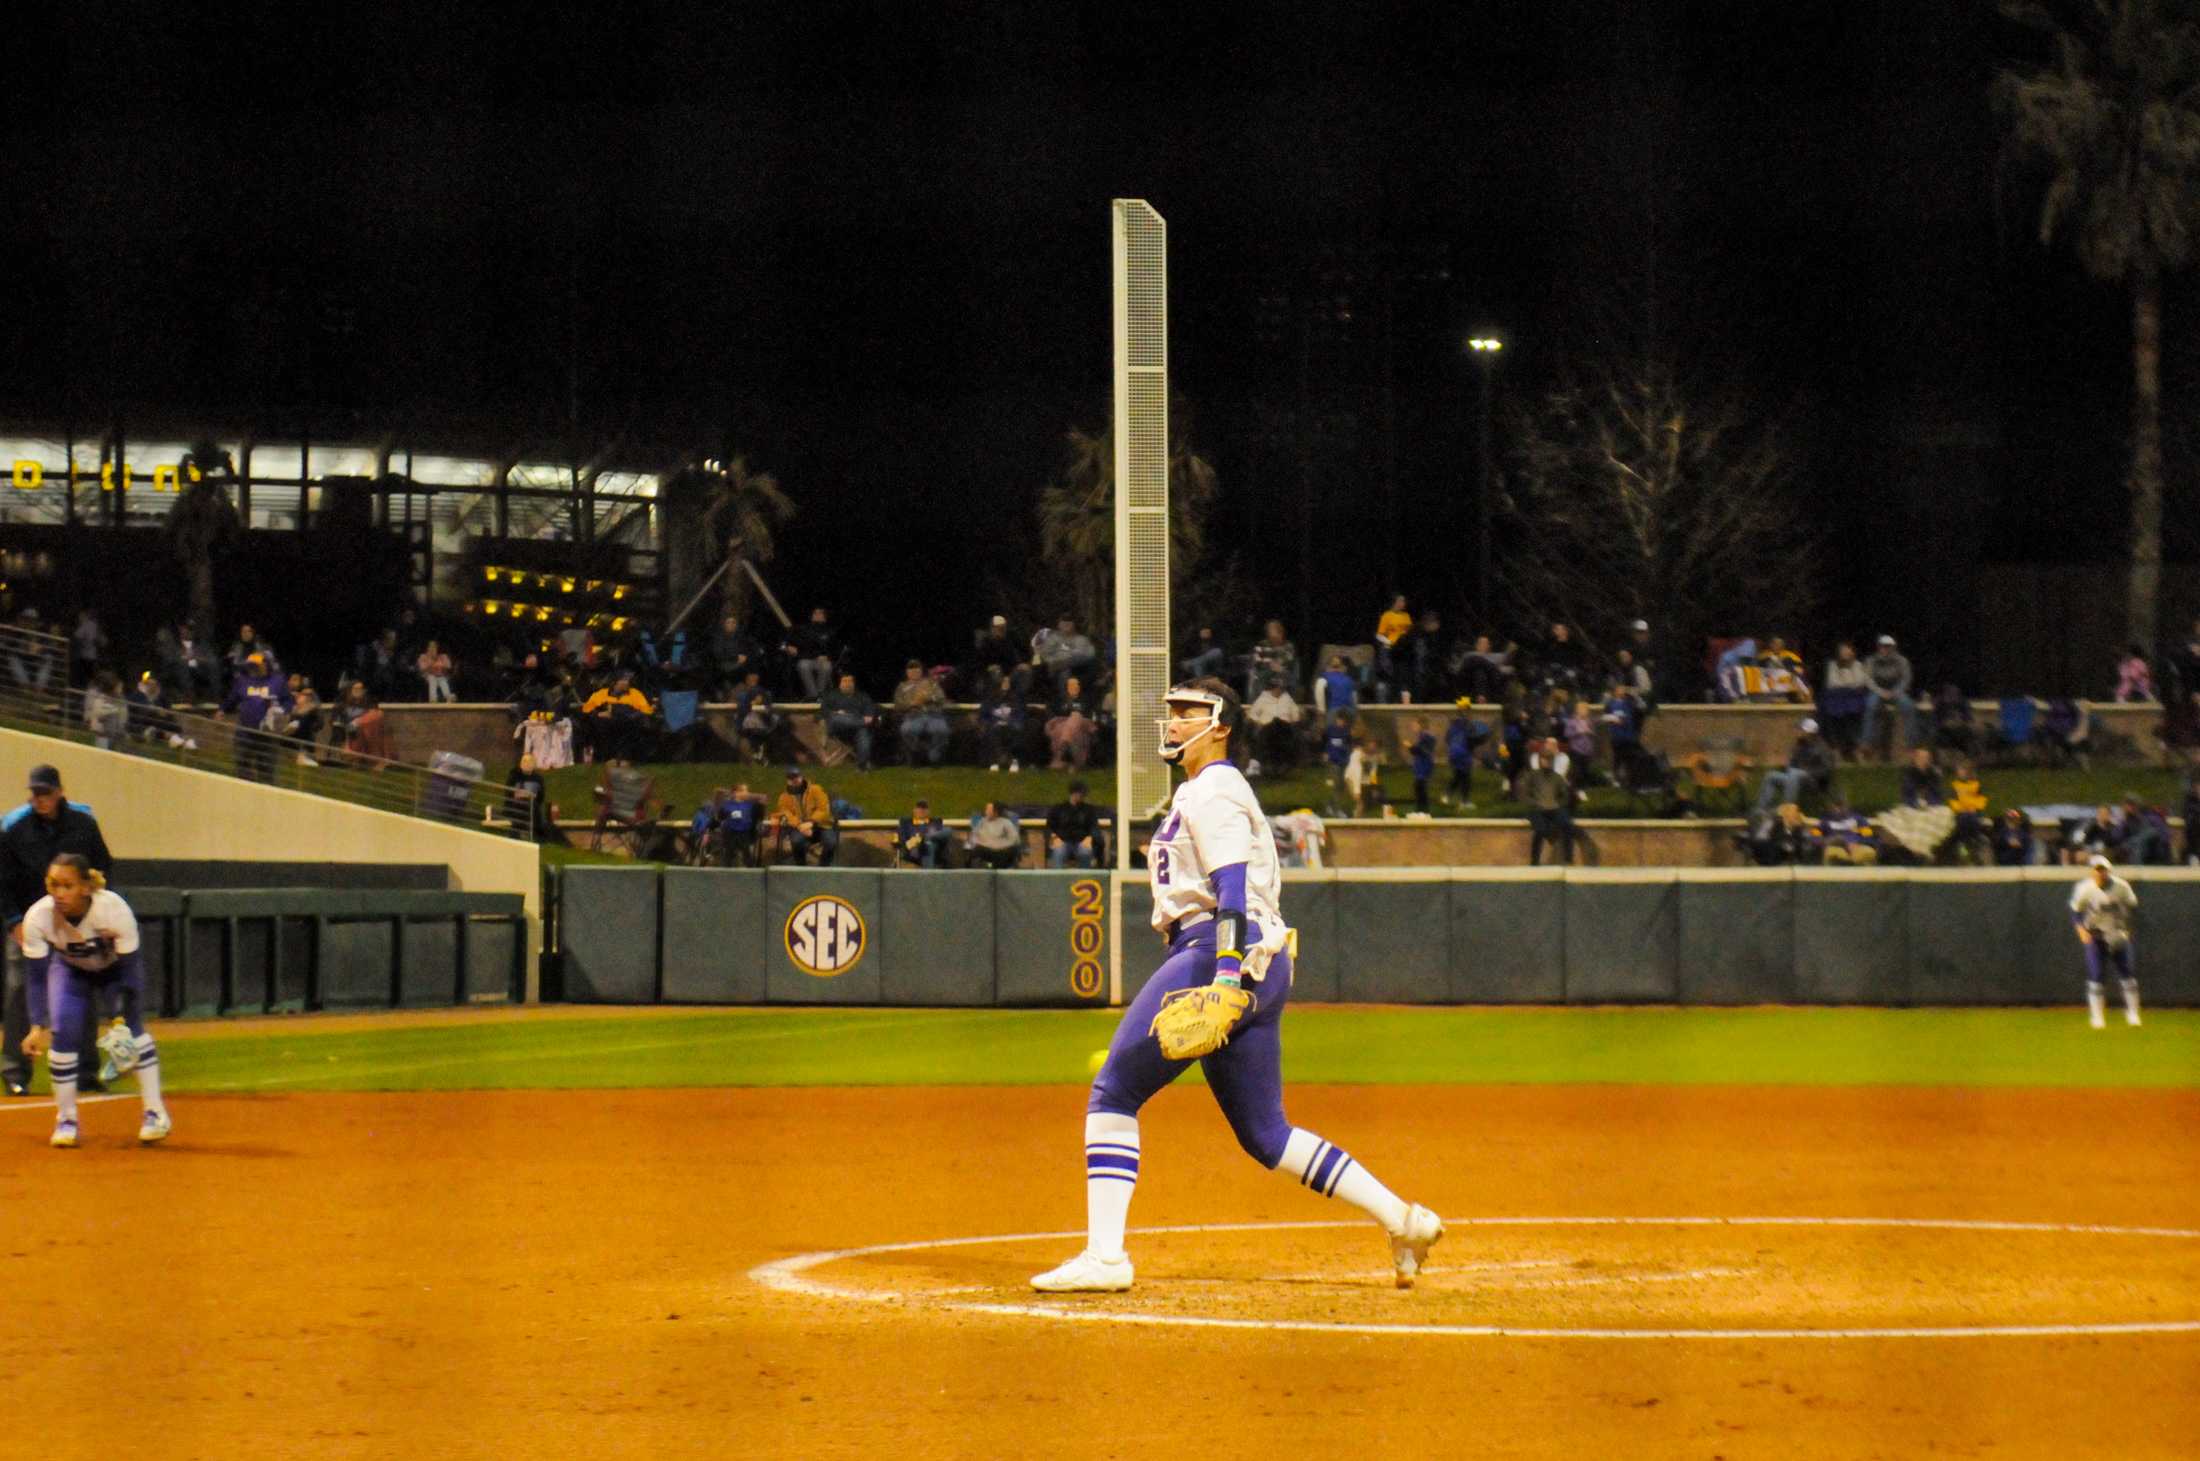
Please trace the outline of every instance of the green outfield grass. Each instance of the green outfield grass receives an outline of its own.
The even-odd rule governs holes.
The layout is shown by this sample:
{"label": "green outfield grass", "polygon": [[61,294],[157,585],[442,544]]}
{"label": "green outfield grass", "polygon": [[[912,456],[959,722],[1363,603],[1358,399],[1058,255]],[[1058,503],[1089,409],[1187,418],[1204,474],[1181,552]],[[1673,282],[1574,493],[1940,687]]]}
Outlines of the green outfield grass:
{"label": "green outfield grass", "polygon": [[[1293,1082],[1768,1084],[2200,1088],[2200,1011],[2150,1012],[2142,1029],[2088,1030],[2081,1010],[1331,1008],[1311,1005],[1288,1016],[1285,1066]],[[167,1043],[162,1063],[170,1089],[185,1093],[839,1085],[1084,1084],[1091,1053],[1105,1046],[1117,1020],[1110,1011],[786,1010],[638,1012],[589,1019],[474,1016],[397,1028],[368,1016],[304,1030],[193,1027]]]}

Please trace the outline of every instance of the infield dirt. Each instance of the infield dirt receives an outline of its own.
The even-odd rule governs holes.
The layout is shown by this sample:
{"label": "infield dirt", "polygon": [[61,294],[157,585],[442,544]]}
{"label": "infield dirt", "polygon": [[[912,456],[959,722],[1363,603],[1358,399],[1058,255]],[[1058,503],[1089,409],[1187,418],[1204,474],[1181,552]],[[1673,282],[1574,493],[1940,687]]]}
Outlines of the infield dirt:
{"label": "infield dirt", "polygon": [[[25,1447],[60,1458],[111,1454],[91,1416],[109,1413],[140,1456],[1076,1456],[1389,1454],[1568,1457],[2189,1457],[2200,1453],[2200,1332],[1875,1339],[1586,1339],[1158,1327],[968,1312],[959,1303],[1029,1304],[1023,1277],[1075,1250],[1076,1240],[1002,1242],[847,1259],[806,1269],[805,1278],[874,1302],[772,1292],[748,1276],[758,1265],[824,1249],[1080,1228],[1082,1087],[179,1097],[171,1145],[137,1149],[132,1101],[87,1107],[84,1149],[49,1152],[37,1107],[0,1106],[0,1245],[16,1322],[0,1330],[0,1368]],[[2200,1187],[2200,1094],[1880,1088],[1298,1087],[1291,1117],[1338,1142],[1399,1190],[1454,1217],[1787,1215],[2190,1228]],[[1068,1310],[1273,1321],[1649,1328],[2066,1325],[2200,1320],[2200,1241],[1955,1229],[1453,1226],[1420,1290],[1391,1290],[1373,1226],[1133,1236],[1142,1281],[1132,1296],[1063,1302]],[[1204,1089],[1177,1088],[1150,1107],[1133,1226],[1355,1220],[1240,1155]]]}

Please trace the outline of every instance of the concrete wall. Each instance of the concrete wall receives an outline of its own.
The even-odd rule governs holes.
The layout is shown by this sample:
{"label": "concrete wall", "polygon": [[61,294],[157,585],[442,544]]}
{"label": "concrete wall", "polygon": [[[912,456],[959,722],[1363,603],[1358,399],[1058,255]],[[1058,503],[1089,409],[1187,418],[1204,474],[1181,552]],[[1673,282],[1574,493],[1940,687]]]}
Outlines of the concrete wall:
{"label": "concrete wall", "polygon": [[136,757],[0,728],[0,767],[17,780],[34,764],[49,763],[59,768],[69,799],[90,804],[117,859],[296,861],[449,865],[454,891],[516,893],[525,897],[530,929],[530,969],[541,946],[539,853],[530,843]]}

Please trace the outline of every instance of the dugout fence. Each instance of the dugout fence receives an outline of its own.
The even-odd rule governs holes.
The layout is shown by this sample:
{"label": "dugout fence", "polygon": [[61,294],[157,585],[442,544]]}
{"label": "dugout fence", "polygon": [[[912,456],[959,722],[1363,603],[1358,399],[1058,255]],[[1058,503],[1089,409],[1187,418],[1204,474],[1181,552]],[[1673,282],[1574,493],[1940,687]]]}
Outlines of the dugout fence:
{"label": "dugout fence", "polygon": [[[1302,939],[1294,999],[1374,1003],[2023,1005],[2077,1002],[2083,968],[2066,910],[2077,869],[1944,870],[1431,868],[1286,873],[1286,910]],[[1159,960],[1146,887],[1133,882],[1113,910],[1106,874],[1068,872],[936,872],[847,869],[704,870],[570,866],[558,876],[555,951],[544,997],[608,1003],[1098,1006],[1108,1003],[1106,931],[1119,911],[1127,1000]],[[2200,868],[2130,868],[2140,898],[2139,969],[2150,1005],[2200,1005]]]}

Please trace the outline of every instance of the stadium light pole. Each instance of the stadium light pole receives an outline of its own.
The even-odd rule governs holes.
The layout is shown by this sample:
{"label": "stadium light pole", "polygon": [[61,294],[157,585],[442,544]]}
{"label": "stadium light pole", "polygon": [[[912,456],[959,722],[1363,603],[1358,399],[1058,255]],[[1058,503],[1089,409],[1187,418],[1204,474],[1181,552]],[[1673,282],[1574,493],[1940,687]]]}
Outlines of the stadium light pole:
{"label": "stadium light pole", "polygon": [[1493,333],[1484,333],[1467,338],[1466,345],[1479,367],[1477,538],[1478,564],[1477,597],[1479,632],[1492,633],[1492,509],[1493,477],[1491,451],[1493,383],[1494,369],[1505,342]]}

